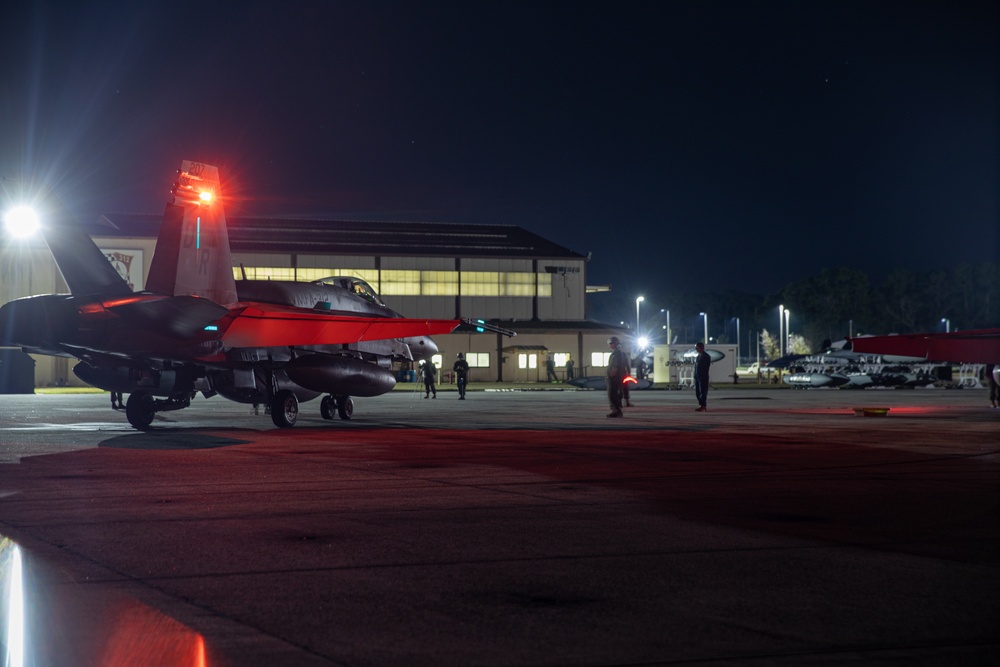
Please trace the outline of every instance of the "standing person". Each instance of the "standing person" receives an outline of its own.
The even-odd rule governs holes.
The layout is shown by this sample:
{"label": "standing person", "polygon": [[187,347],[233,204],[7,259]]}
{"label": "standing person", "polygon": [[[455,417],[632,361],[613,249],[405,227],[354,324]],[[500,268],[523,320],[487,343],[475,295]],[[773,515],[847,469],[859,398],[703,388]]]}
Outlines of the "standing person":
{"label": "standing person", "polygon": [[711,361],[711,357],[705,351],[703,342],[698,342],[695,347],[698,354],[695,363],[695,369],[694,378],[696,395],[699,405],[696,411],[702,412],[707,410],[707,393],[709,386],[709,377]]}
{"label": "standing person", "polygon": [[432,394],[436,400],[436,390],[435,383],[437,372],[436,366],[430,359],[424,361],[423,365],[421,367],[421,372],[425,388],[425,400]]}
{"label": "standing person", "polygon": [[459,400],[464,400],[465,398],[467,382],[467,377],[469,369],[469,364],[465,359],[463,353],[457,353],[457,359],[453,366],[453,370],[456,374],[457,378],[457,383],[459,395]]}
{"label": "standing person", "polygon": [[606,375],[607,389],[611,410],[607,417],[612,418],[619,418],[623,416],[622,407],[622,389],[623,381],[628,372],[628,358],[620,347],[619,339],[613,336],[607,340],[612,351],[610,355]]}
{"label": "standing person", "polygon": [[558,378],[555,371],[555,361],[553,355],[549,354],[547,357],[546,362],[547,380],[551,382],[557,382]]}
{"label": "standing person", "polygon": [[565,365],[566,373],[566,380],[569,381],[575,379],[574,370],[574,362],[568,354]]}

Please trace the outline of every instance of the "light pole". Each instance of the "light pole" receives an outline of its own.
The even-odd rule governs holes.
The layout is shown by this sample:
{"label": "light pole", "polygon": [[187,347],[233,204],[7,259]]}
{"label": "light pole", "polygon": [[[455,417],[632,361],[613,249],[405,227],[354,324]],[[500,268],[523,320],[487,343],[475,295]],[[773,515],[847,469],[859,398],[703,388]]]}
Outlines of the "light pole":
{"label": "light pole", "polygon": [[778,336],[779,350],[779,358],[784,356],[784,346],[785,342],[784,337],[784,306],[779,304],[779,332]]}
{"label": "light pole", "polygon": [[950,333],[950,319],[946,318],[942,318],[940,322],[945,323],[946,327],[946,333]]}
{"label": "light pole", "polygon": [[790,354],[790,313],[790,309],[785,309],[785,328],[786,344],[785,346],[786,354]]}
{"label": "light pole", "polygon": [[703,341],[706,346],[708,343],[708,332],[707,313],[701,312],[698,314],[703,317],[704,325],[704,336]]}
{"label": "light pole", "polygon": [[644,300],[644,296],[638,296],[636,299],[636,336],[638,337],[639,333],[640,323],[640,303]]}
{"label": "light pole", "polygon": [[740,351],[741,347],[740,332],[740,318],[736,316],[736,332],[737,348],[736,363],[738,367],[740,363]]}
{"label": "light pole", "polygon": [[671,343],[670,320],[670,314],[669,309],[661,309],[660,312],[665,314],[665,320],[666,322],[665,327],[667,343],[669,346]]}

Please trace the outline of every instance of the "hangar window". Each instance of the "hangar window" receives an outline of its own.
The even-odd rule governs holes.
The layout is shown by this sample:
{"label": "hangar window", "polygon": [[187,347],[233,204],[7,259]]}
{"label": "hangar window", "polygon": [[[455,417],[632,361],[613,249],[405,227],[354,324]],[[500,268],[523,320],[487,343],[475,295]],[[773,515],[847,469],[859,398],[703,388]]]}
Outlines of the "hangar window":
{"label": "hangar window", "polygon": [[420,295],[420,276],[421,272],[417,270],[381,270],[381,280],[380,291],[383,296],[388,295]]}
{"label": "hangar window", "polygon": [[591,355],[591,366],[596,367],[604,367],[608,366],[610,356],[610,352],[593,352]]}
{"label": "hangar window", "polygon": [[552,275],[547,273],[539,273],[537,276],[537,288],[539,297],[552,297]]}
{"label": "hangar window", "polygon": [[235,279],[242,279],[244,268],[248,280],[272,280],[291,281],[295,280],[295,269],[286,267],[248,267],[234,267],[233,271]]}
{"label": "hangar window", "polygon": [[499,272],[463,271],[461,275],[461,296],[499,296]]}
{"label": "hangar window", "polygon": [[518,356],[518,369],[537,369],[537,354],[532,354],[520,353]]}
{"label": "hangar window", "polygon": [[500,296],[517,296],[530,297],[535,295],[535,274],[524,272],[503,272],[499,276],[501,282],[500,287]]}
{"label": "hangar window", "polygon": [[420,271],[420,294],[430,296],[453,296],[458,295],[458,271]]}
{"label": "hangar window", "polygon": [[379,290],[378,286],[379,272],[375,269],[367,269],[343,267],[332,267],[330,268],[300,268],[296,270],[296,277],[297,281],[311,282],[332,276],[349,276],[359,278],[370,284],[377,293]]}
{"label": "hangar window", "polygon": [[466,360],[471,368],[490,368],[490,353],[481,353],[471,352],[466,354]]}

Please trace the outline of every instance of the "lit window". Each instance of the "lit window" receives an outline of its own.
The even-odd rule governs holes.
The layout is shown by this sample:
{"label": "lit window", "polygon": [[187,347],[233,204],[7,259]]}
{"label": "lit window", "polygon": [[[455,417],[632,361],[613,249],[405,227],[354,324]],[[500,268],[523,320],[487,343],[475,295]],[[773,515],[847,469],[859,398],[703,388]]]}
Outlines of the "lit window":
{"label": "lit window", "polygon": [[530,354],[522,353],[518,355],[518,369],[537,369],[537,354]]}
{"label": "lit window", "polygon": [[499,272],[462,271],[461,276],[461,296],[499,296]]}
{"label": "lit window", "polygon": [[453,296],[458,295],[458,271],[420,271],[420,294],[430,296]]}
{"label": "lit window", "polygon": [[530,297],[535,295],[535,274],[526,272],[504,272],[499,274],[501,296],[521,296]]}
{"label": "lit window", "polygon": [[334,276],[349,276],[359,278],[368,283],[377,293],[379,290],[378,284],[379,272],[375,269],[347,268],[342,267],[300,268],[296,270],[296,280],[304,282],[312,282]]}
{"label": "lit window", "polygon": [[610,352],[595,352],[591,354],[591,366],[596,367],[606,367],[608,364],[610,356]]}
{"label": "lit window", "polygon": [[537,273],[538,297],[552,297],[552,275],[547,273]]}
{"label": "lit window", "polygon": [[233,267],[234,278],[241,279],[245,270],[247,279],[252,280],[270,280],[293,281],[295,278],[295,269],[288,267]]}
{"label": "lit window", "polygon": [[420,295],[420,271],[414,270],[383,270],[381,273],[381,287],[380,292],[383,296],[390,295]]}
{"label": "lit window", "polygon": [[479,353],[471,352],[466,355],[466,360],[471,368],[490,368],[490,353]]}
{"label": "lit window", "polygon": [[554,353],[553,356],[556,367],[565,367],[566,363],[570,356],[568,353]]}

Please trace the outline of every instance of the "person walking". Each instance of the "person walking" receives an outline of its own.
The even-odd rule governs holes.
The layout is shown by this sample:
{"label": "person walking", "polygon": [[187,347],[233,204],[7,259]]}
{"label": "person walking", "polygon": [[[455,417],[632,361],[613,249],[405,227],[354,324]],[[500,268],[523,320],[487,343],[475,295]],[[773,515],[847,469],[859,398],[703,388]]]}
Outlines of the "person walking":
{"label": "person walking", "polygon": [[466,395],[467,379],[469,368],[469,364],[465,359],[463,353],[458,353],[456,361],[453,366],[453,370],[456,374],[459,396],[459,400],[464,400]]}
{"label": "person walking", "polygon": [[702,412],[707,411],[707,393],[709,386],[709,376],[710,372],[711,358],[705,350],[703,342],[697,342],[696,347],[697,355],[695,365],[694,381],[696,396],[699,406],[696,411]]}
{"label": "person walking", "polygon": [[436,367],[430,359],[424,361],[421,367],[421,372],[425,388],[425,399],[429,398],[432,394],[436,400],[436,389],[435,382],[437,374],[437,370]]}
{"label": "person walking", "polygon": [[611,418],[619,418],[623,416],[622,407],[622,387],[623,381],[628,372],[629,360],[621,348],[619,340],[615,335],[608,339],[611,352],[606,372],[606,378],[608,397],[612,411],[606,417]]}
{"label": "person walking", "polygon": [[565,365],[566,380],[569,381],[575,379],[574,363],[573,359],[567,354]]}

